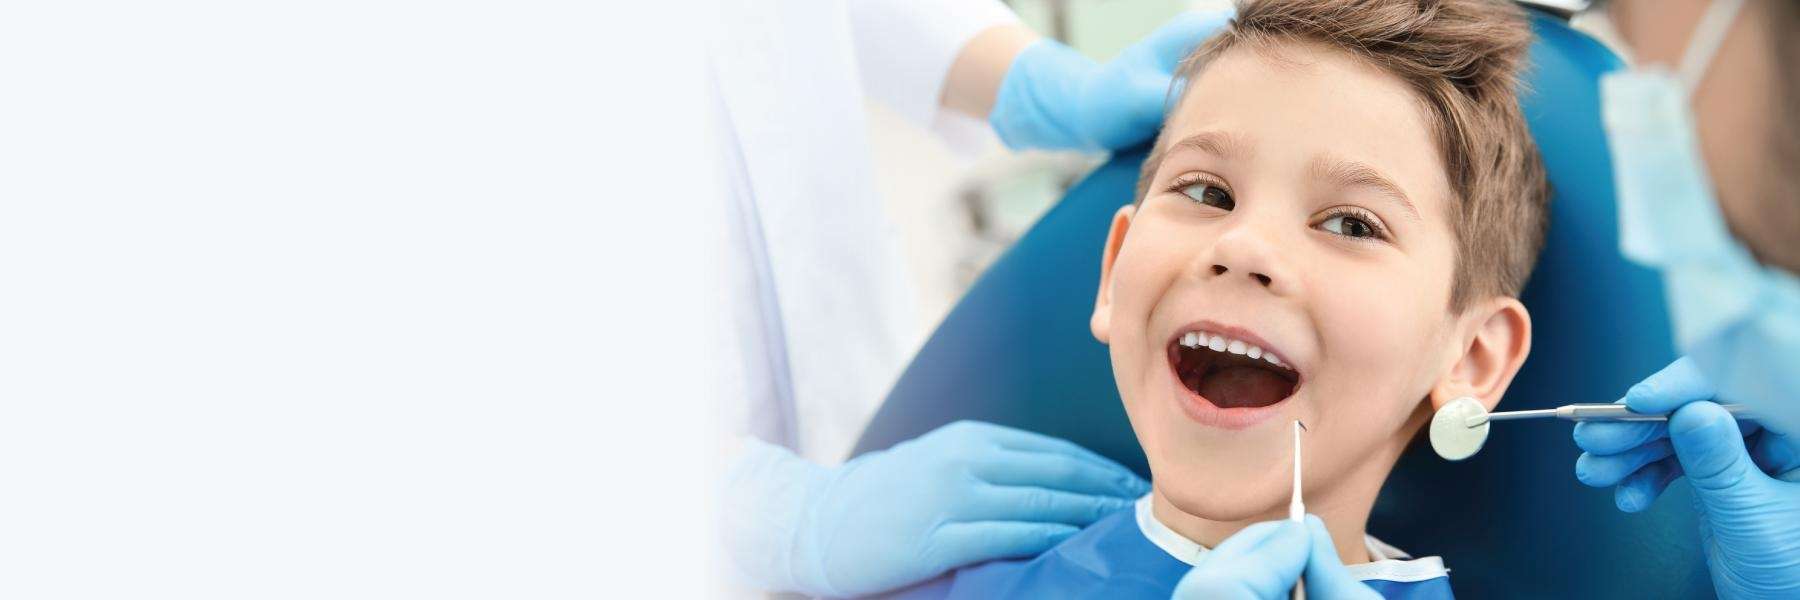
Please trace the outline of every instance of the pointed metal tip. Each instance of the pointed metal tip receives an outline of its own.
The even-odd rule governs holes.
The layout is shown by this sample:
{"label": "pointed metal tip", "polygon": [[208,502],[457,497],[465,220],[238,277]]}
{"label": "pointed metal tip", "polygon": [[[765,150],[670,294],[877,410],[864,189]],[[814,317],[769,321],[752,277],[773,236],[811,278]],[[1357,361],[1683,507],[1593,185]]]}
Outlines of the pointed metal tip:
{"label": "pointed metal tip", "polygon": [[1308,430],[1308,429],[1301,420],[1296,419],[1294,422],[1297,427],[1301,430]]}

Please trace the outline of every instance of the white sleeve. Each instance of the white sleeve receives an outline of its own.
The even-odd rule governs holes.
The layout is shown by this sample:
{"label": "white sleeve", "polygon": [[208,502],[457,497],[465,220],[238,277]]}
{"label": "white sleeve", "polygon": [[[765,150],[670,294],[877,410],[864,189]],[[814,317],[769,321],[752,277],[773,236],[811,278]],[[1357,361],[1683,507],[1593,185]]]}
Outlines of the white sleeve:
{"label": "white sleeve", "polygon": [[928,129],[940,129],[944,124],[939,111],[943,83],[951,65],[963,47],[977,34],[991,27],[1018,22],[1017,16],[997,0],[849,0],[848,5],[858,68],[863,88],[870,97],[891,108],[913,123]]}
{"label": "white sleeve", "polygon": [[750,437],[739,438],[717,495],[718,503],[712,516],[723,546],[725,562],[722,574],[728,578],[726,585],[778,592],[799,591],[822,596],[824,591],[805,588],[811,581],[801,572],[807,567],[793,563],[792,545],[809,501],[821,492],[827,481],[827,469],[800,458],[787,449]]}

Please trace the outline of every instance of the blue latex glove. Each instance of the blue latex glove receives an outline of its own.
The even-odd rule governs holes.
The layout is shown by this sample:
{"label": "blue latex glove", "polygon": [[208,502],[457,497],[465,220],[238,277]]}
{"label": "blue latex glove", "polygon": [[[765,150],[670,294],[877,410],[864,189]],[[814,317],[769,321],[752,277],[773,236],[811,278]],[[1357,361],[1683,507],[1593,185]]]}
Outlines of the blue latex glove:
{"label": "blue latex glove", "polygon": [[1334,545],[1321,520],[1309,514],[1304,525],[1285,520],[1258,523],[1245,528],[1206,553],[1199,562],[1176,586],[1173,598],[1183,600],[1286,600],[1296,581],[1305,576],[1307,598],[1319,600],[1378,600],[1382,597],[1371,588],[1351,576],[1336,553]]}
{"label": "blue latex glove", "polygon": [[764,589],[830,596],[870,595],[923,581],[954,568],[990,560],[1037,555],[1109,513],[1129,508],[1150,486],[1128,469],[1065,440],[985,423],[956,422],[887,450],[865,454],[833,470],[813,464],[776,447],[756,441],[727,477],[723,514],[727,548],[742,574]]}
{"label": "blue latex glove", "polygon": [[1684,357],[1630,389],[1621,401],[1639,412],[1674,412],[1668,422],[1624,423],[1579,423],[1574,430],[1574,441],[1585,451],[1575,463],[1578,480],[1595,487],[1615,486],[1615,502],[1622,511],[1644,511],[1674,479],[1685,475],[1691,483],[1699,516],[1700,536],[1715,587],[1723,598],[1800,598],[1800,445],[1787,435],[1746,421],[1743,426],[1712,401],[1715,391],[1696,366]]}
{"label": "blue latex glove", "polygon": [[1004,77],[988,121],[1008,147],[1094,151],[1118,149],[1151,139],[1161,126],[1166,102],[1174,100],[1171,90],[1172,75],[1178,63],[1202,41],[1220,29],[1231,16],[1231,12],[1186,12],[1102,66],[1073,49],[1048,39],[1035,42],[1016,57]]}

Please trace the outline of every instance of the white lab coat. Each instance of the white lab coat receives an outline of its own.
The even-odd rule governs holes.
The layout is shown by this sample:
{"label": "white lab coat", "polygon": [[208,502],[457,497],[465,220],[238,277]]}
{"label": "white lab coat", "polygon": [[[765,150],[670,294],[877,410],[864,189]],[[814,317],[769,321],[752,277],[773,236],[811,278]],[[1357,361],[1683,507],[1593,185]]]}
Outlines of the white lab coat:
{"label": "white lab coat", "polygon": [[954,136],[957,118],[939,112],[940,87],[953,59],[967,41],[982,30],[1017,19],[996,0],[719,0],[717,31],[710,38],[708,76],[715,95],[709,117],[726,191],[721,207],[726,229],[716,267],[724,331],[696,351],[715,370],[716,392],[726,428],[793,448],[804,457],[828,465],[842,460],[902,367],[915,336],[911,298],[893,229],[873,184],[864,94],[917,123]]}

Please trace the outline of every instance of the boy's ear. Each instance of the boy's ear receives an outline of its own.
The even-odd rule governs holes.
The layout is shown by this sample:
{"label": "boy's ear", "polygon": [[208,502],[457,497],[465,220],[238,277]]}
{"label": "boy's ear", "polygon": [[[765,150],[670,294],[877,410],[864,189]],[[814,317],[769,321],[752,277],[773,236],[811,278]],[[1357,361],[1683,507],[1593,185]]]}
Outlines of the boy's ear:
{"label": "boy's ear", "polygon": [[1109,343],[1110,322],[1112,303],[1112,276],[1114,263],[1120,251],[1135,212],[1135,205],[1122,206],[1115,214],[1103,251],[1101,270],[1096,302],[1094,311],[1090,321],[1090,328],[1096,339],[1103,344]]}
{"label": "boy's ear", "polygon": [[1470,309],[1461,320],[1463,332],[1460,338],[1465,340],[1462,353],[1429,394],[1433,410],[1459,397],[1474,397],[1490,411],[1495,408],[1529,353],[1531,344],[1531,322],[1526,308],[1516,298],[1502,297]]}

